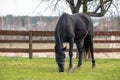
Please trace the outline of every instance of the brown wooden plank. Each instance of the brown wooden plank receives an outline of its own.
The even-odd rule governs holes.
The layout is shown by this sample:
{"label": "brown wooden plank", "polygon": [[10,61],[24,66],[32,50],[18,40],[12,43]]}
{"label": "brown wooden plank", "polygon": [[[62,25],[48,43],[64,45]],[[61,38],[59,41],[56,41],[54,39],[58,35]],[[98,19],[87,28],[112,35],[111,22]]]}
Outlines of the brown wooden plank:
{"label": "brown wooden plank", "polygon": [[4,30],[0,30],[0,35],[4,35],[17,36],[28,36],[28,31],[16,31]]}
{"label": "brown wooden plank", "polygon": [[115,36],[120,36],[120,31],[94,31],[94,36],[110,36],[114,35]]}
{"label": "brown wooden plank", "polygon": [[33,40],[33,43],[55,43],[54,40]]}
{"label": "brown wooden plank", "polygon": [[[19,48],[20,49],[16,48],[0,48],[0,52],[9,52],[22,53],[29,53],[29,49],[25,49]],[[54,49],[32,49],[32,52],[54,52]]]}
{"label": "brown wooden plank", "polygon": [[94,43],[120,43],[120,40],[94,40]]}
{"label": "brown wooden plank", "polygon": [[18,53],[16,52],[24,53],[28,53],[29,51],[29,49],[24,49],[12,48],[0,48],[0,52],[13,52]]}
{"label": "brown wooden plank", "polygon": [[[28,40],[0,40],[0,43],[28,43],[30,41]],[[94,43],[120,43],[120,40],[94,40]],[[54,43],[54,40],[34,40],[31,42],[36,43]]]}
{"label": "brown wooden plank", "polygon": [[103,52],[120,52],[120,48],[110,49],[111,48],[107,49],[94,49],[94,52],[98,52],[96,53]]}
{"label": "brown wooden plank", "polygon": [[[13,52],[18,53],[16,52],[24,53],[28,53],[29,51],[29,49],[24,49],[12,48],[13,49],[7,48],[0,48],[0,52]],[[96,48],[95,47],[94,52],[98,53],[101,52],[120,52],[120,48],[112,49],[108,48],[110,49],[100,49],[102,48],[98,49]],[[36,52],[54,52],[54,49],[34,49],[31,51]],[[73,52],[76,52],[76,49],[74,49]],[[68,52],[68,49],[65,51]]]}
{"label": "brown wooden plank", "polygon": [[33,34],[31,35],[36,36],[54,36],[54,31],[32,31]]}
{"label": "brown wooden plank", "polygon": [[[18,31],[4,30],[0,30],[0,35],[4,35],[15,36],[28,36],[29,32],[30,31]],[[36,36],[54,36],[54,31],[32,31],[33,34],[31,35]]]}
{"label": "brown wooden plank", "polygon": [[[6,35],[17,36],[15,35],[24,36],[28,36],[29,32],[30,31],[18,31],[4,30],[0,30],[0,35]],[[112,36],[110,35],[120,36],[120,31],[94,31],[94,35],[97,36]],[[34,37],[35,36],[54,36],[54,31],[32,31]]]}
{"label": "brown wooden plank", "polygon": [[[103,49],[99,48],[95,48],[94,51],[95,52],[99,53],[100,52],[120,52],[120,48],[111,49],[109,48]],[[54,52],[54,49],[33,49],[33,52]],[[74,49],[73,48],[73,52],[76,52],[78,50]],[[67,48],[66,52],[70,51],[68,50]]]}

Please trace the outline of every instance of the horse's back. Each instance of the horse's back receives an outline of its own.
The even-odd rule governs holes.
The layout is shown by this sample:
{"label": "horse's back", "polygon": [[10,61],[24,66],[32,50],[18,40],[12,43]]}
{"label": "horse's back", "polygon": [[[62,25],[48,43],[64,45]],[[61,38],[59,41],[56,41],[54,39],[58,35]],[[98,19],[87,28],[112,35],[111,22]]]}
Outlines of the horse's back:
{"label": "horse's back", "polygon": [[61,39],[65,39],[62,41],[68,42],[69,38],[74,37],[74,41],[77,42],[75,41],[82,40],[84,37],[85,39],[86,34],[89,33],[91,35],[93,31],[89,31],[93,29],[91,25],[92,25],[91,20],[89,16],[82,13],[78,13],[71,15],[70,15],[66,13],[64,13],[59,19],[58,24],[57,22],[56,30],[54,31],[59,32],[60,36],[63,38]]}

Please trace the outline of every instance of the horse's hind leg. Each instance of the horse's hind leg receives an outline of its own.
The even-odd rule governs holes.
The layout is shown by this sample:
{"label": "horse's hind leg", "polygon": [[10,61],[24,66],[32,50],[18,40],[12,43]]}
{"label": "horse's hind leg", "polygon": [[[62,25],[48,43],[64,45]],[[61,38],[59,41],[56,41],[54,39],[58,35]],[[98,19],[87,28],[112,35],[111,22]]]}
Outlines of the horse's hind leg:
{"label": "horse's hind leg", "polygon": [[96,65],[95,65],[94,52],[93,42],[93,38],[91,37],[89,42],[91,55],[92,61],[92,68],[95,68]]}
{"label": "horse's hind leg", "polygon": [[72,72],[72,63],[73,51],[73,47],[74,39],[71,38],[69,42],[69,55],[70,59],[68,71],[71,72]]}
{"label": "horse's hind leg", "polygon": [[80,67],[82,64],[82,57],[83,45],[83,41],[82,43],[80,42],[76,42],[77,47],[79,54],[78,59],[79,59],[78,63],[77,68],[81,68]]}

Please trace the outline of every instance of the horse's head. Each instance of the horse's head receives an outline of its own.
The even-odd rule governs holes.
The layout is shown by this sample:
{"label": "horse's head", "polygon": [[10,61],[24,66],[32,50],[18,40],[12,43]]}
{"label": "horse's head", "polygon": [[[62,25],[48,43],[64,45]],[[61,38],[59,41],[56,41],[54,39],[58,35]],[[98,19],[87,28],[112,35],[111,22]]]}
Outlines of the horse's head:
{"label": "horse's head", "polygon": [[64,68],[65,56],[65,52],[63,52],[67,49],[65,48],[67,47],[63,48],[60,49],[55,46],[55,55],[56,61],[58,65],[59,69],[59,72],[64,72]]}

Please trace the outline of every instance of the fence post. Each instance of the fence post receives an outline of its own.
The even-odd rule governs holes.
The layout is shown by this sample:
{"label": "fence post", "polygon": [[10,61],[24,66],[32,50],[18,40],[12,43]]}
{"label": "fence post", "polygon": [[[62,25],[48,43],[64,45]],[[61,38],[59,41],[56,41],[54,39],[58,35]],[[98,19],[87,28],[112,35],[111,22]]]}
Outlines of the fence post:
{"label": "fence post", "polygon": [[33,54],[32,51],[32,31],[29,31],[29,59],[32,59]]}

